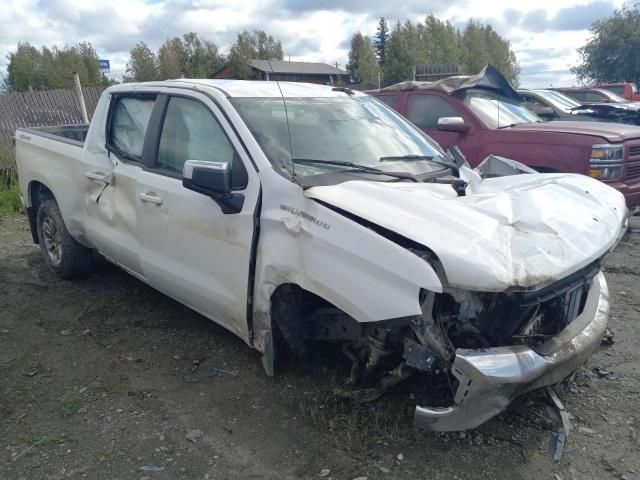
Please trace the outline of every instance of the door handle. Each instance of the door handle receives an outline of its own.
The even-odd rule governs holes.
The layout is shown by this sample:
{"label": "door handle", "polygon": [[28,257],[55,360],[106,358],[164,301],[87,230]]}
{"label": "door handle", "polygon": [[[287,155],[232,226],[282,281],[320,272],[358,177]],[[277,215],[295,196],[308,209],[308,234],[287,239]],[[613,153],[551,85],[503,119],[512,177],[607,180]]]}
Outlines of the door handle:
{"label": "door handle", "polygon": [[88,179],[109,184],[111,183],[111,175],[106,173],[97,171],[98,172],[92,172],[90,171],[85,173],[85,175]]}
{"label": "door handle", "polygon": [[138,196],[139,197],[141,201],[158,205],[162,205],[163,201],[163,199],[155,194],[155,192],[148,192],[146,193],[139,193]]}

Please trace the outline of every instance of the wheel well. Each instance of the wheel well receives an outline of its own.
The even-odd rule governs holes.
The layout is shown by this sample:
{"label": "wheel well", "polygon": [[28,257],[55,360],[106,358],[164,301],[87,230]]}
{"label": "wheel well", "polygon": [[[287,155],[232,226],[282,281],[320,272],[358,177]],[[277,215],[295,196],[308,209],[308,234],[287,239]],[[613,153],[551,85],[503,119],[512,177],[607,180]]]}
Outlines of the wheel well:
{"label": "wheel well", "polygon": [[29,189],[30,201],[31,206],[36,213],[40,204],[44,201],[50,199],[55,199],[54,195],[48,187],[42,183],[37,181],[34,181],[30,183]]}
{"label": "wheel well", "polygon": [[30,207],[27,207],[27,214],[33,241],[35,244],[39,244],[39,240],[37,230],[37,217],[39,206],[46,200],[55,198],[51,190],[42,183],[37,181],[33,181],[29,185],[28,193],[29,192]]}

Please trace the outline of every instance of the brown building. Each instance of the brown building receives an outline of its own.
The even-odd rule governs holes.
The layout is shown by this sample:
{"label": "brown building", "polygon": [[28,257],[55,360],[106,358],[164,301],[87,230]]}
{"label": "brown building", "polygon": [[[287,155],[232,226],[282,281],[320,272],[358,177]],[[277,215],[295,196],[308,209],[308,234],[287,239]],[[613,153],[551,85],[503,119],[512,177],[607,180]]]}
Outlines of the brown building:
{"label": "brown building", "polygon": [[[275,60],[251,60],[249,64],[252,70],[252,78],[267,81],[271,80],[314,83],[332,85],[349,83],[349,77],[347,72],[327,64],[311,62],[295,62]],[[214,73],[211,78],[216,79],[228,79],[232,78],[228,64],[227,64]]]}

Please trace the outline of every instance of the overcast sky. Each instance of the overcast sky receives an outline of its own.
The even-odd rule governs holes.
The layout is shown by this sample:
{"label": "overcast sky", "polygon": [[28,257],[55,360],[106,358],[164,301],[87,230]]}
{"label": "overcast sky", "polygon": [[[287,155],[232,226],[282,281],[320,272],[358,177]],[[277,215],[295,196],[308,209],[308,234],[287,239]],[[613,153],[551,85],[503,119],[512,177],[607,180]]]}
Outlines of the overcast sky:
{"label": "overcast sky", "polygon": [[498,32],[510,41],[521,65],[521,84],[526,87],[571,85],[576,81],[568,70],[579,60],[575,50],[587,40],[589,27],[593,21],[607,16],[622,5],[623,0],[539,0],[535,2],[519,0],[318,0],[92,0],[4,0],[0,9],[0,73],[6,74],[6,55],[21,41],[27,41],[37,46],[90,41],[96,49],[99,57],[109,59],[112,67],[112,76],[119,77],[124,73],[129,49],[141,40],[155,49],[168,37],[192,31],[215,42],[225,51],[234,40],[237,32],[247,29],[263,29],[282,41],[286,59],[346,65],[350,35],[359,30],[368,35],[374,35],[378,18],[384,15],[392,26],[397,20],[421,20],[430,13],[462,27],[469,17],[491,23]]}

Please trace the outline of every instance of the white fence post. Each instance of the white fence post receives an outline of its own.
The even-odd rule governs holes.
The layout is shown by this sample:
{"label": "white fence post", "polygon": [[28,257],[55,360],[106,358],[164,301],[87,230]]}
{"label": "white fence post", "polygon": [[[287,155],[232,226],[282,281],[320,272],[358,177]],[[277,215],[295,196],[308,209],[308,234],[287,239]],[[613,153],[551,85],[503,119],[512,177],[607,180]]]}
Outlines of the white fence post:
{"label": "white fence post", "polygon": [[80,106],[82,118],[84,123],[89,123],[85,102],[81,87],[79,76],[77,72],[73,72],[76,92]]}

